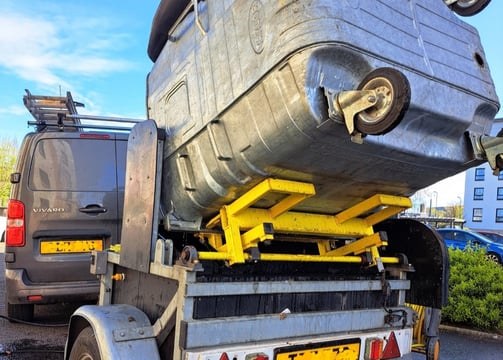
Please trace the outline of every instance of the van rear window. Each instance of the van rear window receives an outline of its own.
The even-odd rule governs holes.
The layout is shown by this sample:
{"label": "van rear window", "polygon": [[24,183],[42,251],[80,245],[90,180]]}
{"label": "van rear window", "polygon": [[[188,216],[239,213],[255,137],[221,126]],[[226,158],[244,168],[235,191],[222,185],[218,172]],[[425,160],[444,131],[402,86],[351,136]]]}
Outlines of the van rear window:
{"label": "van rear window", "polygon": [[42,139],[36,145],[31,164],[29,178],[29,187],[33,190],[64,191],[111,191],[116,190],[116,181],[115,142],[108,140],[72,138],[70,139]]}

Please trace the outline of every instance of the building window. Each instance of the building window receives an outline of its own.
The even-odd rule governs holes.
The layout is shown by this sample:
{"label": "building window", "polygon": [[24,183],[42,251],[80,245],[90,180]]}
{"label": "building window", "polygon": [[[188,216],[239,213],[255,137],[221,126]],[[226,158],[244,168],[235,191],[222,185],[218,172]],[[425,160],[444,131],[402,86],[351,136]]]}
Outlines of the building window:
{"label": "building window", "polygon": [[498,175],[498,180],[503,180],[503,171],[500,171]]}
{"label": "building window", "polygon": [[473,210],[472,217],[472,221],[475,222],[482,222],[482,218],[483,210],[482,208],[474,208]]}
{"label": "building window", "polygon": [[485,168],[476,168],[475,171],[475,181],[484,181],[485,177]]}
{"label": "building window", "polygon": [[480,187],[476,187],[478,188],[474,188],[474,191],[473,200],[483,200],[484,192],[484,188]]}
{"label": "building window", "polygon": [[496,217],[495,221],[498,223],[503,223],[503,208],[497,208],[496,211]]}
{"label": "building window", "polygon": [[503,200],[503,187],[498,187],[497,190],[497,200]]}

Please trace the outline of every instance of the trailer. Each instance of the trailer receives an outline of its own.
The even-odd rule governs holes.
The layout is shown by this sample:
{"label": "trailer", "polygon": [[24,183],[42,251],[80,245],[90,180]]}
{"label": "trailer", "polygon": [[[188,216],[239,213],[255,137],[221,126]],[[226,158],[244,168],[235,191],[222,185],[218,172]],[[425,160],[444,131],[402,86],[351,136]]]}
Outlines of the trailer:
{"label": "trailer", "polygon": [[[147,111],[149,120],[136,124],[129,135],[121,245],[92,254],[91,272],[101,278],[99,305],[81,307],[71,317],[64,359],[125,359],[136,358],[196,360],[408,359],[418,340],[428,359],[438,359],[440,310],[447,301],[449,267],[446,246],[437,232],[419,221],[397,217],[412,205],[409,196],[423,187],[488,160],[497,173],[502,166],[503,138],[487,136],[499,104],[477,31],[452,14],[470,15],[482,10],[488,2],[410,0],[406,2],[305,0],[201,1],[163,0],[154,18],[148,52],[154,64],[147,80]],[[426,322],[422,310],[428,309]]]}
{"label": "trailer", "polygon": [[[221,210],[203,229],[196,233],[176,232],[166,239],[157,232],[157,204],[161,197],[155,174],[162,173],[163,132],[158,130],[153,120],[135,125],[130,135],[122,238],[120,248],[93,253],[92,272],[101,276],[100,306],[83,306],[72,315],[67,345],[67,359],[80,358],[89,352],[92,359],[125,359],[135,354],[147,358],[178,359],[388,359],[409,356],[413,341],[413,329],[417,314],[405,301],[439,309],[446,302],[448,270],[447,252],[442,240],[435,232],[419,222],[389,218],[412,205],[409,198],[378,194],[334,215],[290,211],[296,204],[316,194],[312,184],[279,179],[267,179]],[[269,208],[255,207],[261,200],[273,194],[281,200]],[[428,339],[433,352],[438,352],[438,327],[433,327]]]}

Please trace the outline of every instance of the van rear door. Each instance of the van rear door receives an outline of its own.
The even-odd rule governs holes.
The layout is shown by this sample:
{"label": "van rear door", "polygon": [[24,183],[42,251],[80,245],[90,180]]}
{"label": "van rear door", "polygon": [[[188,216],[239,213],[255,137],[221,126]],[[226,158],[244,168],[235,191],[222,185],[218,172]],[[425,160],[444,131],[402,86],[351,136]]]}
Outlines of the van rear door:
{"label": "van rear door", "polygon": [[17,262],[16,267],[24,267],[31,282],[57,282],[95,280],[97,278],[89,273],[90,258],[89,251],[108,248],[112,244],[118,242],[119,224],[121,217],[124,188],[125,156],[127,143],[126,138],[116,139],[117,134],[66,133],[63,138],[48,133],[34,144],[33,154],[28,176],[28,190],[30,194],[30,201],[26,204],[26,248],[31,252],[36,264],[23,266]]}

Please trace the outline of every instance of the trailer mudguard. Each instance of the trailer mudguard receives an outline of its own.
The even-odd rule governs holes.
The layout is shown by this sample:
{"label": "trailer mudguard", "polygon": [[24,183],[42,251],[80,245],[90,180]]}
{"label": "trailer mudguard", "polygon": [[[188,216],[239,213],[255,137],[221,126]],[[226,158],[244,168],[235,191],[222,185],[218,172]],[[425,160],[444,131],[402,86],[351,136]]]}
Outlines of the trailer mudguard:
{"label": "trailer mudguard", "polygon": [[406,255],[409,263],[413,266],[415,271],[407,275],[411,282],[411,288],[406,297],[406,301],[410,303],[438,309],[447,304],[449,272],[449,257],[447,249],[441,236],[431,227],[413,219],[391,219],[378,224],[374,228],[375,231],[385,231],[388,239],[388,245],[385,252],[387,255],[401,253]]}
{"label": "trailer mudguard", "polygon": [[121,304],[119,305],[108,305],[104,306],[86,305],[79,308],[71,317],[66,345],[64,358],[69,360],[71,351],[76,340],[82,330],[89,326],[92,327],[99,349],[101,359],[130,359],[132,354],[141,354],[142,358],[151,359],[160,359],[153,328],[147,316],[140,310],[133,306]]}

